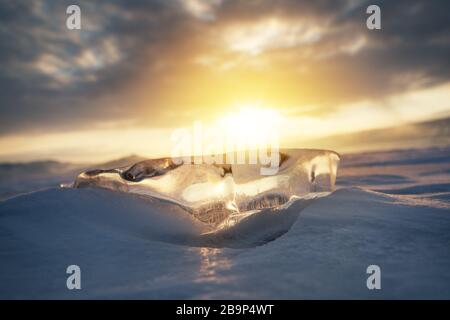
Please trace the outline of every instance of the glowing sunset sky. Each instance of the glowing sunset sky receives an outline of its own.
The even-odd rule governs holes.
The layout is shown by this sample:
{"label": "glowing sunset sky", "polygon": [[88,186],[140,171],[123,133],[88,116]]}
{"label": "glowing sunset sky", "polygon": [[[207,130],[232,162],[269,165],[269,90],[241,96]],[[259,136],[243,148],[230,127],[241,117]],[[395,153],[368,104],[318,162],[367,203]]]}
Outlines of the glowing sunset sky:
{"label": "glowing sunset sky", "polygon": [[[347,1],[194,0],[104,1],[4,1],[0,3],[0,96],[0,160],[26,160],[50,158],[77,161],[97,161],[134,153],[149,156],[169,154],[172,130],[181,127],[191,127],[195,120],[209,124],[249,106],[255,110],[273,110],[280,116],[282,145],[299,147],[308,139],[450,116],[450,22],[448,18],[449,1]],[[82,30],[67,30],[65,10],[70,3],[81,6]],[[366,9],[369,4],[378,4],[382,11],[382,30],[366,29]]]}

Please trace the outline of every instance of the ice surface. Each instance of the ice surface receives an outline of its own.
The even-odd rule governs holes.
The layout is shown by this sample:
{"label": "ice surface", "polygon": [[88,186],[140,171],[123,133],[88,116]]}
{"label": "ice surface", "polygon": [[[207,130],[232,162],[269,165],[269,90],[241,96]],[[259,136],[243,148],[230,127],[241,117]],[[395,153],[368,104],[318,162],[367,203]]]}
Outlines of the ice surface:
{"label": "ice surface", "polygon": [[[450,214],[450,189],[443,189],[442,184],[450,180],[450,160],[443,160],[450,152],[450,148],[343,155],[336,184],[336,191],[326,197],[293,199],[276,209],[266,208],[232,226],[211,232],[214,227],[196,219],[181,206],[170,201],[141,195],[98,188],[53,188],[23,195],[0,202],[0,299],[6,299],[106,299],[110,298],[161,299],[321,299],[325,298],[338,299],[450,299]],[[80,265],[82,290],[67,290],[66,267],[73,264]],[[366,267],[375,263],[381,267],[381,290],[368,290]],[[30,172],[19,170],[15,173],[24,182]],[[372,191],[382,188],[386,193]],[[440,188],[429,187],[440,183]]]}
{"label": "ice surface", "polygon": [[[0,266],[0,298],[5,299],[106,299],[110,298],[165,299],[265,299],[326,298],[379,299],[450,298],[450,250],[448,250],[450,221],[448,209],[434,207],[433,201],[419,206],[415,202],[356,188],[339,189],[329,196],[313,200],[306,208],[301,207],[302,201],[294,202],[287,210],[274,214],[268,210],[254,215],[234,226],[209,234],[207,224],[202,223],[171,203],[130,194],[98,189],[50,189],[0,202],[0,249],[2,262]],[[78,264],[82,271],[82,290],[68,290],[66,286],[66,267],[72,264]],[[382,290],[368,290],[366,286],[366,267],[372,264],[380,265],[382,273]]]}
{"label": "ice surface", "polygon": [[154,159],[142,161],[130,166],[105,170],[93,170],[81,173],[76,179],[73,186],[77,188],[98,187],[110,189],[168,200],[178,204],[187,210],[202,222],[221,227],[236,223],[242,218],[268,208],[280,208],[294,198],[320,196],[332,191],[334,188],[339,160],[339,155],[335,152],[323,150],[283,150],[280,154],[280,165],[276,174],[268,176],[261,175],[261,165],[255,164],[201,164],[183,163],[178,165],[169,158]]}

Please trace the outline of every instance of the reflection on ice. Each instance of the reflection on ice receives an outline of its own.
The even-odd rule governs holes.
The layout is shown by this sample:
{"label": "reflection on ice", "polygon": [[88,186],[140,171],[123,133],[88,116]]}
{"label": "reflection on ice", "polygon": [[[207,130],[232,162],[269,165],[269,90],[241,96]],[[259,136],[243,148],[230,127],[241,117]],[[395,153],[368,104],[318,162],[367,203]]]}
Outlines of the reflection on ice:
{"label": "reflection on ice", "polygon": [[200,259],[199,276],[196,282],[211,282],[220,283],[229,280],[229,278],[225,278],[223,275],[219,275],[218,271],[230,268],[230,260],[225,256],[221,254],[224,249],[218,248],[214,248],[202,247],[200,248],[192,248],[190,249],[199,255]]}
{"label": "reflection on ice", "polygon": [[335,152],[323,150],[289,149],[280,153],[281,162],[277,174],[272,176],[261,176],[259,165],[241,164],[210,165],[206,164],[177,164],[168,158],[146,160],[128,167],[105,170],[95,170],[81,173],[74,183],[74,188],[93,187],[99,187],[165,199],[182,206],[201,221],[216,226],[233,223],[243,217],[268,208],[278,209],[284,205],[288,205],[292,198],[333,191],[334,187],[339,159],[339,155]]}

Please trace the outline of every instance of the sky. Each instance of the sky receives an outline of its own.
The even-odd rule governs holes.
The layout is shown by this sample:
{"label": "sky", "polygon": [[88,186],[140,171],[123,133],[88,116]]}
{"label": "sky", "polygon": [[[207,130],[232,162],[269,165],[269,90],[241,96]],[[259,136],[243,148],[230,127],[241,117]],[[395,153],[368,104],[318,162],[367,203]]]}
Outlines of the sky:
{"label": "sky", "polygon": [[[192,129],[199,121],[206,127],[213,127],[224,118],[267,126],[267,118],[260,115],[275,112],[280,122],[281,146],[302,147],[303,142],[310,139],[450,116],[450,2],[437,0],[379,1],[335,0],[330,1],[270,0],[203,0],[95,1],[18,0],[0,2],[0,161],[26,161],[40,159],[95,162],[134,153],[146,156],[168,155],[173,147],[172,134],[179,128]],[[76,3],[81,9],[81,30],[69,30],[66,26],[66,7]],[[366,7],[376,3],[381,9],[381,30],[368,30]]]}

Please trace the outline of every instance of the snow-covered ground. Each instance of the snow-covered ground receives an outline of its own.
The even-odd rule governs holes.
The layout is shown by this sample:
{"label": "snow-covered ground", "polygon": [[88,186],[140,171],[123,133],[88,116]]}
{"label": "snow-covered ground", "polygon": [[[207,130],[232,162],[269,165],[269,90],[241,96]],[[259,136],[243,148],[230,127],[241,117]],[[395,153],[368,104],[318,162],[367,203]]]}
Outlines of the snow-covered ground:
{"label": "snow-covered ground", "polygon": [[[170,298],[174,299],[295,298],[394,298],[450,298],[450,148],[425,149],[344,155],[338,172],[337,191],[327,197],[298,201],[281,212],[267,211],[250,217],[232,228],[205,235],[209,228],[179,208],[165,201],[107,190],[51,188],[10,198],[0,202],[0,298]],[[81,290],[67,290],[66,285],[66,267],[74,264],[81,267]],[[375,264],[381,267],[381,290],[368,290],[366,267]],[[48,187],[69,177],[66,171],[40,178],[39,188]],[[25,184],[27,180],[18,169],[13,176]],[[8,192],[6,183],[1,184],[3,192]]]}

